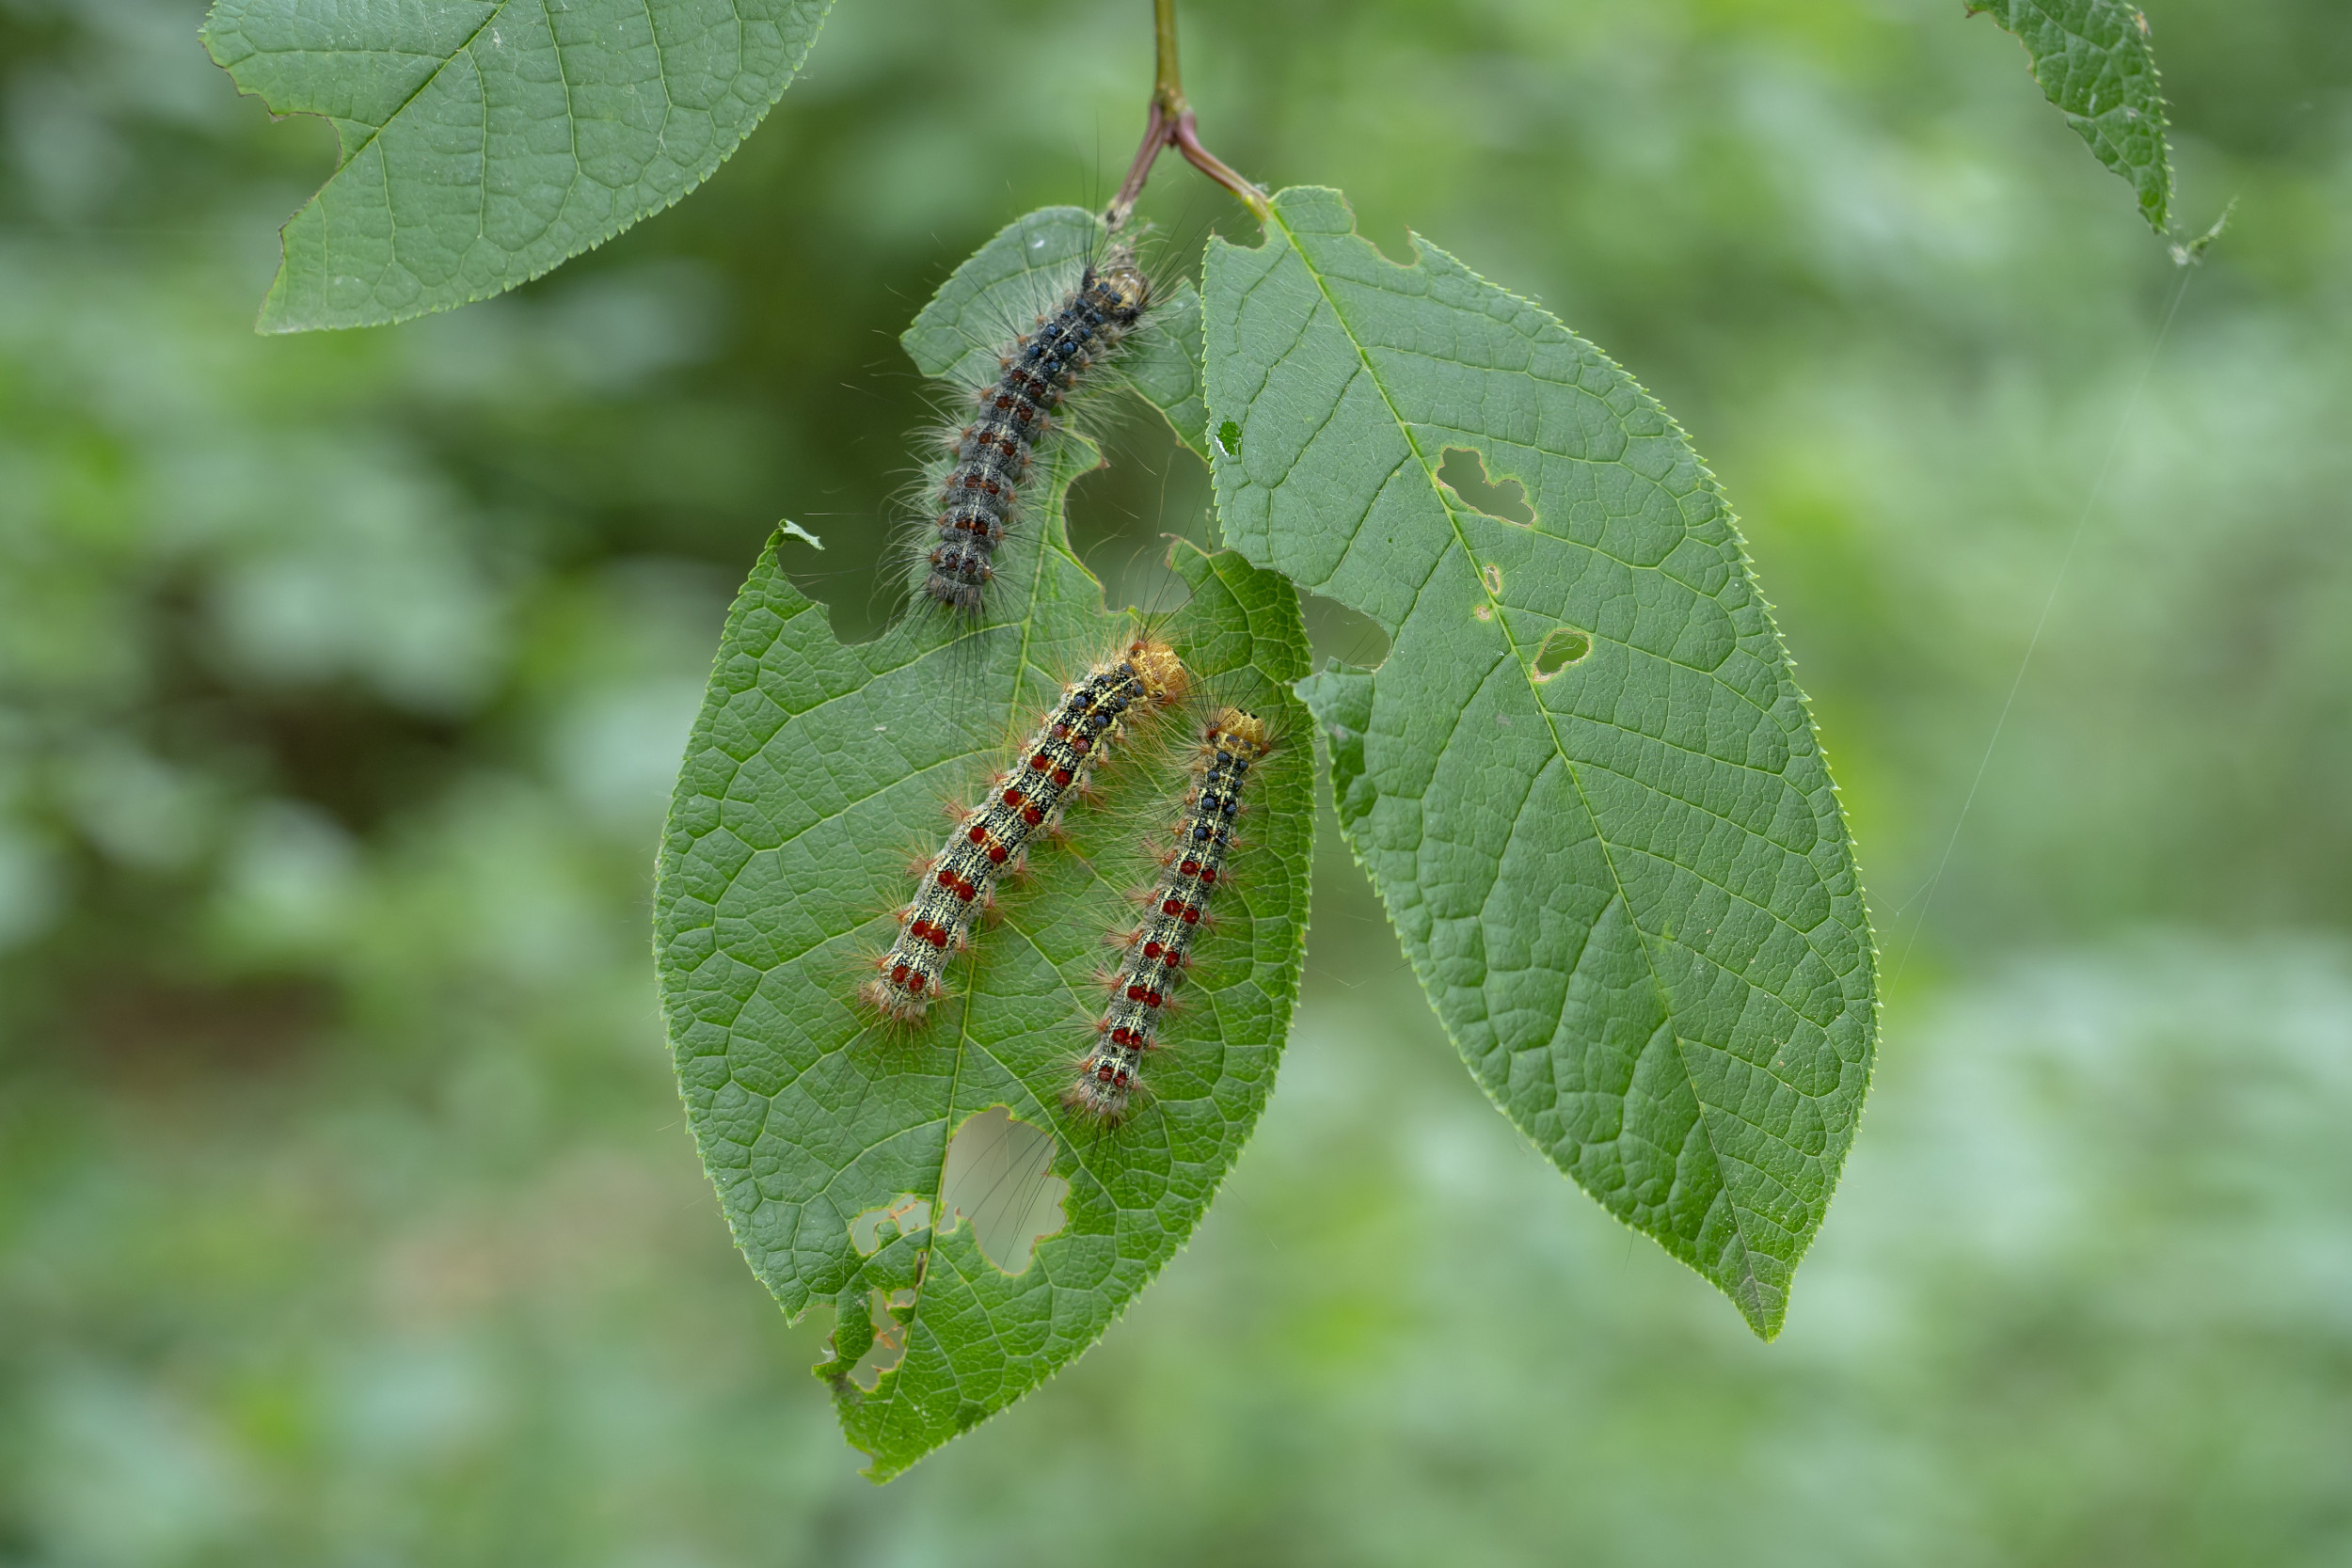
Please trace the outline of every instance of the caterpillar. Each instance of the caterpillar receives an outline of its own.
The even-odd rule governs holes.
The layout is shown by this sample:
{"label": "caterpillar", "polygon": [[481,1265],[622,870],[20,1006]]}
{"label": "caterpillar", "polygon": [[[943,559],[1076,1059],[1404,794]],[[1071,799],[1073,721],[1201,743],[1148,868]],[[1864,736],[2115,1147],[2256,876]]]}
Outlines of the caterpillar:
{"label": "caterpillar", "polygon": [[1084,788],[1092,771],[1120,736],[1129,708],[1140,702],[1154,709],[1180,698],[1188,679],[1183,663],[1166,643],[1145,636],[1069,684],[1021,751],[1019,764],[992,780],[986,799],[961,816],[940,850],[922,869],[915,898],[900,911],[898,936],[875,964],[878,973],[859,989],[862,999],[888,1019],[906,1025],[922,1022],[931,1000],[944,993],[943,974],[950,957],[968,948],[971,923],[991,901],[997,879],[1020,866],[1031,839],[1057,825],[1070,794]]}
{"label": "caterpillar", "polygon": [[1152,303],[1152,288],[1123,244],[1086,268],[1078,281],[1050,312],[1039,314],[1035,330],[1016,339],[1000,358],[1002,375],[974,391],[977,416],[945,437],[951,458],[937,493],[936,543],[930,550],[923,590],[941,607],[974,618],[982,610],[994,551],[1013,519],[1037,443],[1048,433],[1061,405],[1138,325]]}
{"label": "caterpillar", "polygon": [[1256,715],[1230,706],[1218,709],[1207,723],[1171,846],[1141,924],[1113,939],[1126,954],[1111,976],[1111,1005],[1095,1025],[1097,1036],[1062,1099],[1073,1112],[1110,1126],[1123,1120],[1141,1089],[1140,1061],[1154,1045],[1163,1012],[1189,963],[1192,944],[1204,921],[1232,846],[1233,824],[1248,772],[1272,748],[1268,725]]}

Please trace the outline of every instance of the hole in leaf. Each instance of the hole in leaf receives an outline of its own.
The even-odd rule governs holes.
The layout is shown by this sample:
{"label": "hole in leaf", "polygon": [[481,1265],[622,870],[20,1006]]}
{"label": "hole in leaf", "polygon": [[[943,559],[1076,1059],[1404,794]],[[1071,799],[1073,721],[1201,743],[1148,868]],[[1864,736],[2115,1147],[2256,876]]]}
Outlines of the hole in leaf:
{"label": "hole in leaf", "polygon": [[1580,661],[1591,651],[1592,641],[1587,634],[1565,627],[1556,627],[1546,636],[1538,646],[1533,662],[1534,679],[1539,683],[1549,681],[1564,669]]}
{"label": "hole in leaf", "polygon": [[1484,515],[1521,526],[1533,526],[1536,517],[1526,499],[1524,487],[1517,479],[1505,478],[1498,483],[1488,478],[1482,455],[1471,449],[1450,447],[1444,450],[1438,477],[1466,503]]}
{"label": "hole in leaf", "polygon": [[1056,1142],[1048,1132],[1014,1117],[1008,1107],[996,1105],[969,1117],[958,1130],[947,1147],[942,1182],[943,1229],[952,1229],[958,1218],[969,1221],[979,1251],[993,1266],[1009,1275],[1024,1274],[1033,1261],[1036,1244],[1062,1229],[1068,1221],[1062,1204],[1070,1190],[1068,1182],[1049,1172]]}
{"label": "hole in leaf", "polygon": [[1301,590],[1299,594],[1313,662],[1318,669],[1334,658],[1348,666],[1364,669],[1377,668],[1387,657],[1391,640],[1375,620],[1340,602]]}
{"label": "hole in leaf", "polygon": [[890,1204],[865,1210],[850,1220],[850,1234],[853,1245],[862,1256],[872,1256],[885,1242],[930,1228],[931,1209],[928,1200],[916,1195],[901,1195]]}
{"label": "hole in leaf", "polygon": [[895,1318],[890,1309],[913,1307],[917,1292],[902,1288],[886,1293],[879,1290],[869,1291],[868,1317],[874,1330],[872,1342],[848,1374],[849,1380],[868,1393],[877,1390],[882,1376],[903,1360],[907,1346],[908,1325]]}
{"label": "hole in leaf", "polygon": [[1238,456],[1242,436],[1241,428],[1235,420],[1229,419],[1221,423],[1216,432],[1216,439],[1219,447],[1228,456]]}

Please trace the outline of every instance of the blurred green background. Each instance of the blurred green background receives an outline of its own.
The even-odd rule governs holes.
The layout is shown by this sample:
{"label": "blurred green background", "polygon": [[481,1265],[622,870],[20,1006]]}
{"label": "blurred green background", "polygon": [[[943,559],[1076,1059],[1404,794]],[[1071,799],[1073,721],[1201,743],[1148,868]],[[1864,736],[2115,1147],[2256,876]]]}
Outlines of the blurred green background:
{"label": "blurred green background", "polygon": [[[1392,255],[1410,226],[1553,309],[1635,371],[1686,423],[1736,499],[1853,815],[1888,982],[1877,1091],[1778,1344],[1550,1171],[1472,1088],[1336,842],[1320,868],[1307,995],[1273,1108],[1195,1243],[1074,1370],[882,1491],[859,1479],[809,1364],[825,1325],[787,1327],[733,1252],[684,1127],[656,1019],[646,908],[658,821],[729,593],[779,515],[828,541],[789,558],[851,634],[888,611],[872,563],[925,397],[893,335],[960,258],[1031,205],[1104,198],[1133,148],[1150,67],[1143,0],[842,0],[799,86],[701,193],[517,295],[393,329],[287,341],[250,334],[282,221],[331,166],[331,132],[241,101],[198,48],[199,0],[0,0],[0,1564],[1521,1563],[2352,1564],[2352,17],[2338,0],[2150,0],[2191,227],[2240,197],[2235,227],[2187,281],[2031,84],[2018,44],[1951,0],[1187,0],[1187,82],[1213,147],[1263,182],[1338,183]],[[1149,596],[1159,533],[1204,531],[1200,469],[1136,420],[1075,499],[1080,544],[1122,591]],[[1169,160],[1145,201],[1175,263],[1249,226],[1226,197]],[[2082,542],[1931,911],[1931,881],[2076,523]]]}

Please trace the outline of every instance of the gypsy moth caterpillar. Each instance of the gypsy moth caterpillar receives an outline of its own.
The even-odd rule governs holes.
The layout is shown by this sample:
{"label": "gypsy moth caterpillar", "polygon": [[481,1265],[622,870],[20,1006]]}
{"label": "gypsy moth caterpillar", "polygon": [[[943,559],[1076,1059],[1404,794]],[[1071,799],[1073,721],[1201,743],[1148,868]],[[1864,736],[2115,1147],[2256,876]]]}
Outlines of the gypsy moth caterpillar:
{"label": "gypsy moth caterpillar", "polygon": [[944,992],[943,974],[951,957],[970,946],[970,927],[1003,875],[1019,867],[1032,839],[1056,825],[1071,795],[1084,790],[1092,772],[1120,738],[1131,706],[1162,707],[1182,694],[1188,675],[1169,645],[1145,635],[1072,681],[1023,746],[1015,765],[992,780],[983,801],[961,815],[939,852],[922,871],[915,897],[901,912],[898,939],[875,963],[878,973],[859,989],[861,999],[892,1021],[911,1025],[924,1020],[930,1001]]}
{"label": "gypsy moth caterpillar", "polygon": [[1075,1078],[1063,1094],[1064,1103],[1079,1115],[1111,1126],[1124,1118],[1141,1089],[1140,1060],[1155,1044],[1163,1014],[1183,975],[1232,847],[1233,824],[1248,772],[1273,747],[1269,726],[1256,715],[1227,705],[1216,710],[1207,723],[1174,832],[1172,851],[1146,901],[1144,922],[1117,939],[1126,951],[1113,976],[1111,1006],[1096,1023],[1096,1040],[1078,1064]]}
{"label": "gypsy moth caterpillar", "polygon": [[1143,321],[1155,293],[1129,245],[1119,242],[1085,264],[1076,281],[1037,315],[1034,329],[1014,337],[998,357],[1000,375],[968,392],[975,410],[968,421],[944,431],[945,463],[930,491],[934,503],[927,527],[936,534],[920,562],[922,592],[943,609],[977,618],[984,606],[995,549],[1015,521],[1039,443],[1056,427],[1064,404],[1099,372]]}

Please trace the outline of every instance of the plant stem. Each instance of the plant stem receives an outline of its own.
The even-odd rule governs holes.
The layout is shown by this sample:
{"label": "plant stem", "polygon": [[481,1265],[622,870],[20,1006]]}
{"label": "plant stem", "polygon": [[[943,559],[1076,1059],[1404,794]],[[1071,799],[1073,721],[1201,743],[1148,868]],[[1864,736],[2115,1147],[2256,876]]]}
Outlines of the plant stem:
{"label": "plant stem", "polygon": [[1184,102],[1182,90],[1173,0],[1154,0],[1155,71],[1154,100],[1170,117],[1182,111]]}
{"label": "plant stem", "polygon": [[1241,199],[1263,221],[1270,211],[1265,193],[1206,150],[1199,138],[1196,119],[1183,93],[1175,27],[1174,0],[1153,0],[1156,65],[1144,136],[1123,183],[1104,215],[1105,228],[1114,233],[1127,221],[1161,150],[1173,145],[1189,163]]}

